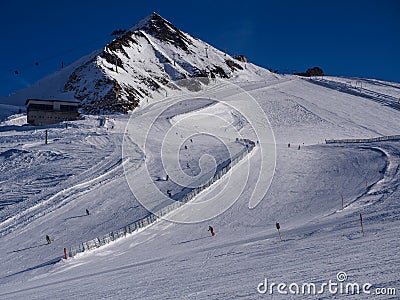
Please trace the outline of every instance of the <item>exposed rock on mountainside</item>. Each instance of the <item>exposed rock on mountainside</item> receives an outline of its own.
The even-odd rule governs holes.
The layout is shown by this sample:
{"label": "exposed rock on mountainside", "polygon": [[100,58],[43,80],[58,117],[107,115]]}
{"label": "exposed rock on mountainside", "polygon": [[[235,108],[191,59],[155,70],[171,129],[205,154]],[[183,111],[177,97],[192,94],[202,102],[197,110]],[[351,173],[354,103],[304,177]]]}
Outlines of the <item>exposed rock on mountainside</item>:
{"label": "exposed rock on mountainside", "polygon": [[156,13],[153,13],[126,32],[112,41],[104,47],[103,51],[73,71],[64,87],[64,92],[73,92],[74,97],[82,101],[82,107],[85,111],[93,113],[100,113],[108,111],[124,113],[137,107],[142,99],[146,97],[160,97],[166,94],[171,89],[179,88],[173,82],[180,79],[196,77],[212,77],[231,78],[235,72],[245,71],[245,62],[236,60],[202,41],[182,31]]}

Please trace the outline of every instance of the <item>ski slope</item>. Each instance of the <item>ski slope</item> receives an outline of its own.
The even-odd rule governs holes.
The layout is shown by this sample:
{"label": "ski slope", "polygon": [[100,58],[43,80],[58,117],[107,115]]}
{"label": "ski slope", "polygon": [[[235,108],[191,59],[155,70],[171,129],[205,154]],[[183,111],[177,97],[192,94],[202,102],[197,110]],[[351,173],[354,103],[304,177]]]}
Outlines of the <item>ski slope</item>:
{"label": "ski slope", "polygon": [[[400,141],[352,144],[324,144],[324,139],[361,138],[400,134],[400,112],[394,108],[363,97],[315,84],[293,76],[279,76],[262,81],[237,79],[237,85],[215,83],[193,97],[177,94],[163,101],[154,102],[128,115],[103,116],[108,119],[102,127],[97,117],[89,116],[76,122],[40,128],[21,125],[20,116],[11,117],[0,129],[1,188],[0,217],[0,299],[61,299],[83,297],[87,299],[268,299],[307,298],[329,299],[334,296],[327,291],[319,296],[283,295],[275,289],[273,295],[258,293],[257,286],[266,278],[271,282],[297,283],[337,281],[337,272],[347,272],[348,282],[371,283],[373,294],[379,288],[399,288],[400,178]],[[172,213],[183,222],[160,220],[146,228],[101,248],[80,254],[71,259],[62,260],[63,248],[91,239],[126,225],[149,213],[141,205],[137,192],[142,192],[149,199],[157,200],[168,188],[177,193],[182,186],[165,180],[169,164],[180,167],[167,173],[176,180],[208,172],[241,147],[234,142],[238,136],[258,141],[257,129],[263,121],[256,112],[252,115],[245,110],[251,96],[267,116],[274,135],[260,141],[249,158],[235,165],[231,171],[187,204]],[[271,185],[259,204],[250,210],[251,195],[259,177],[255,170],[267,160],[266,154],[273,140],[276,151],[276,163]],[[394,97],[400,94],[395,84],[379,85],[379,92]],[[210,212],[220,209],[218,199],[224,204],[230,198],[235,200],[222,212],[210,217]],[[154,192],[143,176],[147,170],[159,192]],[[348,299],[370,299],[375,295],[347,295]],[[49,145],[43,142],[45,129],[50,133]],[[281,226],[282,242],[274,226],[277,221]],[[55,240],[51,245],[45,245],[46,233]],[[243,110],[238,112],[229,104],[243,104]],[[207,229],[211,224],[217,235],[212,238]],[[361,232],[359,215],[363,215],[364,237]],[[381,299],[395,299],[399,296],[387,295]],[[203,209],[195,209],[197,204],[206,203]],[[161,153],[161,146],[166,146],[165,155]]]}

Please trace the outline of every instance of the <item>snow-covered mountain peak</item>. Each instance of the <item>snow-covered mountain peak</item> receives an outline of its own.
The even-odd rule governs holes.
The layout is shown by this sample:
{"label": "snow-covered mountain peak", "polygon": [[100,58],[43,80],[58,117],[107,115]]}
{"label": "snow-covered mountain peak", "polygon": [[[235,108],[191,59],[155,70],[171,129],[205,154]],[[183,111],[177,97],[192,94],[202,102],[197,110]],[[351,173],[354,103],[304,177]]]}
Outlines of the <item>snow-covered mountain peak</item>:
{"label": "snow-covered mountain peak", "polygon": [[187,52],[190,52],[188,46],[188,45],[192,44],[188,36],[181,31],[175,26],[171,23],[155,12],[153,13],[132,27],[130,31],[142,31],[158,39],[158,40],[173,44],[175,46]]}
{"label": "snow-covered mountain peak", "polygon": [[246,71],[246,62],[237,61],[225,53],[182,31],[158,14],[154,13],[139,22],[129,30],[106,45],[101,53],[91,61],[73,71],[63,90],[75,93],[76,98],[82,100],[82,105],[87,111],[96,113],[105,111],[124,112],[131,110],[138,106],[143,98],[159,98],[168,94],[168,90],[177,88],[173,82],[180,79],[195,77],[215,77],[230,78],[241,73],[255,75],[259,77],[269,74],[269,72],[255,66]]}
{"label": "snow-covered mountain peak", "polygon": [[212,77],[250,79],[264,79],[269,76],[274,77],[269,71],[241,60],[237,60],[225,53],[179,29],[174,25],[156,13],[152,13],[127,31],[118,36],[94,54],[81,59],[70,66],[42,80],[28,89],[14,95],[7,103],[24,103],[27,98],[72,98],[80,100],[82,107],[86,112],[95,113],[125,112],[135,109],[145,99],[146,103],[154,98],[159,100],[171,91],[179,89],[174,82],[181,79],[196,77]]}
{"label": "snow-covered mountain peak", "polygon": [[129,31],[134,31],[139,30],[143,28],[148,27],[151,22],[158,19],[162,19],[164,21],[169,23],[169,22],[156,12],[154,12],[142,19],[129,29]]}

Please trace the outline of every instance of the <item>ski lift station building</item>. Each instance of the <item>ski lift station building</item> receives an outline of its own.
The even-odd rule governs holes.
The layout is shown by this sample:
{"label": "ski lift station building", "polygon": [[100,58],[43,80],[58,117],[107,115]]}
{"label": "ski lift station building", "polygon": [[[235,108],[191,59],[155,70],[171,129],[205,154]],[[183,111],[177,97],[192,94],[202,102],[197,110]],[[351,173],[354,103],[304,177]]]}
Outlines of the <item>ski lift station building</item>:
{"label": "ski lift station building", "polygon": [[32,125],[45,125],[59,123],[59,122],[76,120],[79,116],[78,108],[79,108],[80,101],[76,100],[54,100],[32,99],[27,99],[25,103],[27,110],[27,122]]}

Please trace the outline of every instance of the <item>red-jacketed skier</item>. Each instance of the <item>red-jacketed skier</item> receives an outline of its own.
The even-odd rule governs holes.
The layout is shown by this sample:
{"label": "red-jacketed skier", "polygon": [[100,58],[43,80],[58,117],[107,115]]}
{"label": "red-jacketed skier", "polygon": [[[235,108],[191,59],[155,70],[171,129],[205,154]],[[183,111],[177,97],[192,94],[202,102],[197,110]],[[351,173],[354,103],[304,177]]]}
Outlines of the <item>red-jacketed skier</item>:
{"label": "red-jacketed skier", "polygon": [[212,236],[216,235],[215,234],[214,230],[212,226],[209,226],[208,232],[209,231],[210,231]]}

